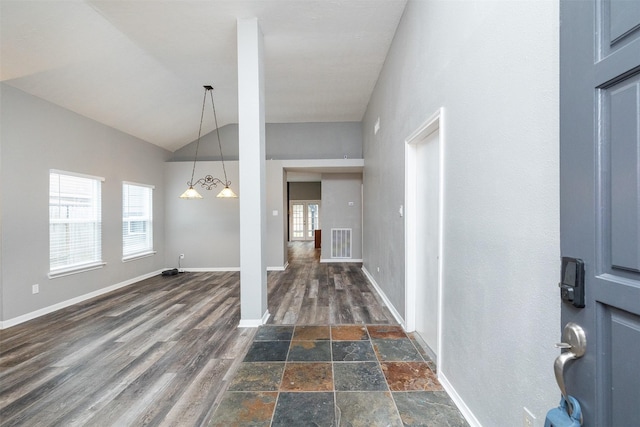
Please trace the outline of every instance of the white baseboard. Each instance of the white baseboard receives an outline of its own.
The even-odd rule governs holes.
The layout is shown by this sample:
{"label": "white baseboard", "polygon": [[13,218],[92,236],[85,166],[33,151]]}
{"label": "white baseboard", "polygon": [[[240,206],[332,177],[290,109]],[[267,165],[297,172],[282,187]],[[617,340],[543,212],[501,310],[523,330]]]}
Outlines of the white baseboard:
{"label": "white baseboard", "polygon": [[261,319],[241,319],[239,323],[238,328],[254,328],[266,324],[270,316],[270,314],[267,310]]}
{"label": "white baseboard", "polygon": [[110,286],[61,302],[32,312],[10,319],[4,321],[0,321],[0,329],[5,329],[28,321],[67,307],[104,294],[160,274],[164,270],[158,270],[135,278],[124,281],[114,285]]}
{"label": "white baseboard", "polygon": [[[440,366],[438,366],[438,380],[442,385],[471,427],[482,427],[481,423],[480,423],[449,381],[443,372]],[[406,326],[404,320],[400,315],[372,276],[363,265],[362,270],[370,282],[391,312],[398,323],[406,330]]]}
{"label": "white baseboard", "polygon": [[[196,267],[192,268],[184,267],[179,270],[185,272],[227,272],[231,271],[235,272],[237,271],[241,271],[240,267]],[[285,271],[289,264],[288,262],[283,266],[279,266],[267,267],[267,271]]]}
{"label": "white baseboard", "polygon": [[438,379],[441,384],[468,423],[469,423],[470,427],[482,427],[481,423],[476,418],[473,413],[451,384],[444,374],[441,369],[438,369]]}
{"label": "white baseboard", "polygon": [[183,272],[227,272],[234,271],[232,272],[240,271],[240,267],[226,267],[222,268],[218,267],[201,267],[197,268],[181,268],[180,271]]}
{"label": "white baseboard", "polygon": [[391,312],[394,317],[399,324],[405,329],[405,322],[403,318],[399,313],[391,302],[386,295],[379,286],[373,277],[363,265],[362,270],[363,272],[378,294],[382,299],[387,307]]}
{"label": "white baseboard", "polygon": [[339,258],[333,259],[335,258],[331,258],[329,259],[320,259],[321,264],[322,263],[359,263],[363,262],[363,259],[354,259],[348,258],[350,259]]}
{"label": "white baseboard", "polygon": [[288,267],[289,263],[287,262],[281,267],[277,266],[271,267],[267,267],[267,271],[285,271]]}

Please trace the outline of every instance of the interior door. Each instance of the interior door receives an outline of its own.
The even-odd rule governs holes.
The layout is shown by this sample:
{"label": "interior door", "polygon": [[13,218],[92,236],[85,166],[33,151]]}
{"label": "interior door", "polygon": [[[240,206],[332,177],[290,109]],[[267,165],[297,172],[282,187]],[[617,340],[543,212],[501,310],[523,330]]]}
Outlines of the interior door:
{"label": "interior door", "polygon": [[440,152],[439,132],[437,129],[416,145],[417,168],[416,191],[417,195],[416,206],[418,220],[416,224],[416,244],[419,261],[416,266],[415,329],[430,350],[430,355],[436,364],[439,351],[438,335],[439,331],[440,273],[439,268],[440,226],[440,172],[439,168]]}
{"label": "interior door", "polygon": [[290,204],[290,240],[295,241],[305,241],[314,240],[315,234],[315,230],[320,229],[319,219],[320,203],[319,201],[292,201]]}
{"label": "interior door", "polygon": [[560,96],[561,252],[563,257],[579,258],[584,262],[585,280],[585,308],[579,308],[568,302],[563,302],[561,311],[562,329],[569,322],[574,322],[583,328],[586,335],[586,352],[584,356],[567,364],[564,374],[567,393],[577,398],[582,408],[585,426],[625,426],[640,425],[640,0],[560,0]]}

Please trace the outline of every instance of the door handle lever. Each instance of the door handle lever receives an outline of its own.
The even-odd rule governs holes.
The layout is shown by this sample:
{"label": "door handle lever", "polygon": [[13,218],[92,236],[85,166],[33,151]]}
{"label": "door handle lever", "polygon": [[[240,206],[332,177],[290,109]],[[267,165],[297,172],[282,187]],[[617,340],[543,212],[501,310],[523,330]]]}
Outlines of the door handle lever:
{"label": "door handle lever", "polygon": [[570,321],[564,328],[562,337],[563,342],[556,344],[556,347],[568,351],[564,351],[554,360],[554,372],[557,383],[564,398],[567,403],[567,406],[570,416],[573,412],[573,405],[569,399],[566,390],[564,379],[564,370],[566,365],[569,361],[577,359],[583,356],[586,350],[586,335],[582,327]]}
{"label": "door handle lever", "polygon": [[566,363],[577,358],[573,352],[569,351],[560,354],[554,361],[554,370],[556,381],[560,389],[562,395],[567,403],[569,411],[570,416],[573,412],[573,406],[568,398],[564,381],[564,368]]}

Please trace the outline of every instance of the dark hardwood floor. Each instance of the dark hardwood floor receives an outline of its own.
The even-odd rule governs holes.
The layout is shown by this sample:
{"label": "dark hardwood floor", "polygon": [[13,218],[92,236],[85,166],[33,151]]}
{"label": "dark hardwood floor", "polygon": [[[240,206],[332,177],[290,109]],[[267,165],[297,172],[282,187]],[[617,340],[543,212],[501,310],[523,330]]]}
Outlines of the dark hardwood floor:
{"label": "dark hardwood floor", "polygon": [[[206,425],[253,338],[256,329],[239,328],[239,272],[214,273],[185,273],[170,277],[157,276],[25,323],[0,331],[0,426],[73,426],[77,425],[108,426],[151,425],[192,426]],[[290,244],[290,264],[286,271],[268,273],[270,324],[394,324],[395,320],[367,281],[358,264],[319,264],[319,252],[310,243]]]}

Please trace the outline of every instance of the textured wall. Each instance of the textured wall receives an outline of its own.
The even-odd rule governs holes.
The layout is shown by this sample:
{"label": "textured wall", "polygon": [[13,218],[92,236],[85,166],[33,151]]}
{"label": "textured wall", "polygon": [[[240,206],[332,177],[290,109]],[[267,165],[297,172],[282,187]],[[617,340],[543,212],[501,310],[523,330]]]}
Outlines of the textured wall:
{"label": "textured wall", "polygon": [[[92,121],[6,85],[2,85],[2,130],[1,187],[2,251],[2,320],[6,321],[161,269],[164,265],[164,185],[163,166],[170,153],[153,145]],[[52,279],[48,279],[49,265],[49,230],[48,226],[49,169],[55,169],[104,177],[102,188],[102,256],[107,265],[100,269]],[[151,257],[122,263],[122,184],[123,180],[154,185],[154,249],[159,252]],[[40,284],[40,293],[33,295],[31,290],[32,284]]]}
{"label": "textured wall", "polygon": [[[362,141],[361,126],[359,122],[339,122],[335,123],[266,123],[266,159],[284,160],[289,159],[341,159],[346,156],[352,159],[362,158]],[[220,128],[220,140],[225,160],[238,160],[238,124],[233,124]],[[198,158],[202,160],[219,160],[219,149],[217,135],[215,131],[201,137],[198,153]],[[193,160],[197,143],[195,141],[174,152],[171,161],[178,161]]]}
{"label": "textured wall", "polygon": [[[198,188],[199,193],[204,197],[200,200],[183,200],[178,197],[186,188],[186,181],[190,178],[192,162],[169,162],[164,165],[167,192],[166,203],[166,265],[176,266],[179,254],[186,254],[180,266],[190,269],[238,269],[240,265],[240,228],[239,205],[242,199],[238,178],[239,161],[225,161],[228,178],[232,183],[231,187],[238,195],[239,199],[221,199],[215,198],[221,187],[215,188],[210,191]],[[267,223],[266,246],[266,262],[268,268],[282,268],[286,263],[286,206],[284,172],[280,161],[266,161],[266,219]],[[214,176],[222,176],[222,167],[220,162],[206,161],[198,161],[196,171],[196,178],[208,173]]]}
{"label": "textured wall", "polygon": [[346,174],[322,174],[322,202],[321,217],[322,239],[321,259],[326,260],[331,260],[331,228],[352,228],[352,259],[358,260],[362,259],[362,175],[358,173],[354,174],[348,173]]}
{"label": "textured wall", "polygon": [[[552,375],[553,358],[559,353],[553,346],[559,335],[559,303],[556,283],[559,275],[558,130],[558,3],[554,1],[409,1],[364,118],[364,265],[402,316],[405,312],[404,279],[404,221],[397,211],[404,202],[404,140],[441,106],[446,110],[441,126],[444,154],[444,226],[442,338],[439,370],[478,421],[485,426],[521,426],[523,407],[529,407],[540,421],[549,407],[557,405],[558,391]],[[380,118],[380,131],[374,136],[374,123]]]}

